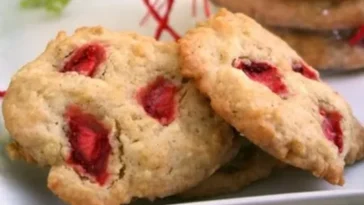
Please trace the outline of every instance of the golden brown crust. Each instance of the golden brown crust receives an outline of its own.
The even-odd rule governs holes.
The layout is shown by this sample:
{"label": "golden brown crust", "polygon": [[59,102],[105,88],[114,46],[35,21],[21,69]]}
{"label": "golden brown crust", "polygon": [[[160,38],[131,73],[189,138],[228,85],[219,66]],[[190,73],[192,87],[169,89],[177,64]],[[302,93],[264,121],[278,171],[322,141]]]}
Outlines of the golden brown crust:
{"label": "golden brown crust", "polygon": [[327,30],[336,29],[355,28],[364,24],[364,0],[352,0],[348,1],[336,0],[305,1],[295,0],[261,0],[257,1],[245,0],[211,0],[220,6],[225,7],[234,12],[241,12],[256,19],[260,23],[272,26],[278,26],[296,28],[300,28],[318,30]]}
{"label": "golden brown crust", "polygon": [[270,28],[271,31],[280,37],[284,40],[294,49],[299,53],[302,58],[315,68],[320,69],[337,69],[350,70],[359,69],[364,67],[364,48],[359,45],[355,46],[351,46],[348,41],[348,39],[339,39],[331,32],[315,32],[292,30],[286,29]]}
{"label": "golden brown crust", "polygon": [[[344,159],[349,151],[356,124],[349,106],[343,99],[328,86],[322,82],[310,79],[299,73],[293,71],[293,63],[300,62],[312,72],[316,72],[309,66],[284,42],[264,29],[253,20],[242,14],[234,14],[222,9],[218,14],[196,28],[192,29],[179,42],[181,51],[182,69],[182,74],[195,80],[198,88],[210,98],[213,109],[228,122],[255,144],[283,162],[310,171],[316,176],[325,179],[331,183],[343,185],[344,181],[343,177]],[[233,67],[233,60],[242,57],[252,62],[264,62],[276,68],[282,77],[282,81],[287,87],[289,93],[287,97],[281,97],[262,84],[251,79],[240,70]],[[322,107],[339,113],[343,116],[340,124],[343,134],[343,151],[339,154],[338,148],[326,138],[322,126],[323,119],[318,109]]]}
{"label": "golden brown crust", "polygon": [[355,119],[353,130],[353,136],[350,145],[349,144],[350,148],[349,151],[345,158],[345,160],[346,164],[350,165],[359,160],[362,160],[364,157],[364,128],[360,123],[359,121]]}
{"label": "golden brown crust", "polygon": [[[24,156],[30,156],[37,164],[52,166],[47,185],[57,195],[70,204],[79,205],[87,204],[92,205],[106,204],[108,205],[129,203],[133,197],[153,199],[168,196],[190,188],[208,177],[224,163],[230,155],[233,136],[230,126],[214,114],[207,101],[190,82],[184,82],[179,72],[178,50],[176,43],[164,43],[132,33],[113,32],[99,27],[78,29],[73,35],[69,36],[62,32],[48,45],[46,50],[37,59],[23,67],[13,78],[3,104],[5,124],[12,138],[23,148]],[[69,125],[65,118],[66,106],[75,104],[84,111],[94,116],[111,131],[108,137],[111,147],[111,151],[107,165],[108,179],[103,186],[86,173],[79,173],[68,162],[71,149],[67,133]],[[178,114],[171,124],[164,126],[156,120],[148,115],[136,99],[137,92],[161,75],[173,82],[179,88],[175,98],[178,105]],[[78,48],[89,43],[97,43],[106,49],[106,60],[99,66],[93,78],[81,75],[76,72],[59,72],[67,58]],[[18,149],[13,149],[14,156],[19,153]]]}
{"label": "golden brown crust", "polygon": [[48,188],[51,190],[60,198],[72,205],[81,205],[85,204],[90,205],[116,205],[120,204],[120,201],[128,201],[131,199],[125,198],[128,195],[126,189],[120,189],[120,184],[106,188],[101,187],[80,178],[73,170],[68,167],[64,166],[55,166],[51,168],[48,178]]}
{"label": "golden brown crust", "polygon": [[6,147],[6,151],[8,155],[11,160],[21,160],[25,161],[29,163],[35,163],[35,161],[32,156],[27,153],[17,142],[10,142]]}

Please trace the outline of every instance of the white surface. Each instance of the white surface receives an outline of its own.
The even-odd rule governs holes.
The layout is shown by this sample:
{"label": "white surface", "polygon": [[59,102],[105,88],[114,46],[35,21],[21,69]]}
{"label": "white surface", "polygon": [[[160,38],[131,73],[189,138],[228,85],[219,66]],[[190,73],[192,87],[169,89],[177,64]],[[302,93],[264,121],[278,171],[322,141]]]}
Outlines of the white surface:
{"label": "white surface", "polygon": [[[147,35],[152,35],[156,26],[155,21],[151,18],[143,29],[137,24],[146,11],[140,0],[90,0],[86,1],[78,0],[73,0],[61,17],[53,17],[41,11],[26,11],[18,9],[18,0],[2,0],[0,7],[0,89],[7,87],[11,76],[17,69],[41,53],[47,42],[54,37],[59,30],[65,30],[69,32],[80,26],[102,25],[108,28],[118,30],[134,30]],[[364,201],[364,163],[359,163],[346,169],[346,184],[342,187],[335,187],[323,181],[316,179],[309,174],[293,169],[281,171],[268,179],[254,184],[245,189],[239,194],[232,195],[224,197],[235,198],[224,201],[209,201],[202,204],[242,204],[246,205],[265,204],[293,204],[298,205],[310,203],[321,204],[359,204],[360,201]],[[62,204],[46,187],[46,179],[47,171],[19,162],[10,162],[4,154],[3,145],[7,139],[3,137],[0,141],[0,205],[43,205],[47,204],[58,205]],[[364,72],[355,72],[350,74],[331,76],[323,78],[337,90],[350,102],[357,117],[364,123],[364,110],[363,106],[364,98]],[[181,33],[194,24],[195,19],[190,17],[191,0],[177,0],[172,16],[172,24]],[[171,201],[158,201],[157,204],[163,204]],[[163,39],[169,39],[169,35],[165,35]],[[143,201],[137,204],[149,204]],[[285,194],[273,196],[269,194]],[[4,137],[2,128],[0,134]],[[328,190],[324,192],[311,192]],[[199,15],[202,19],[202,11]],[[293,193],[288,195],[283,193]]]}

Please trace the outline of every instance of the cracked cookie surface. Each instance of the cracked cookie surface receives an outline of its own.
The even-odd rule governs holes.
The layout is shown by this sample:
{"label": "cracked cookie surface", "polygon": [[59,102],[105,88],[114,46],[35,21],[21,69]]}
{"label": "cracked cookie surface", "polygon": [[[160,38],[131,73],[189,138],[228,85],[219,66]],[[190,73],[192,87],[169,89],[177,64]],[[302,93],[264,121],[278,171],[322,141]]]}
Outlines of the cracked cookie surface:
{"label": "cracked cookie surface", "polygon": [[197,28],[191,29],[179,42],[181,51],[182,75],[194,79],[197,86],[202,92],[210,98],[213,109],[247,138],[262,149],[285,163],[310,171],[316,176],[325,179],[331,184],[344,184],[343,171],[346,155],[355,149],[356,156],[360,155],[355,143],[364,136],[360,132],[362,127],[353,116],[349,104],[327,85],[321,81],[318,73],[298,56],[286,43],[263,28],[252,19],[242,14],[233,14],[223,8],[217,15],[202,23]]}
{"label": "cracked cookie surface", "polygon": [[73,35],[68,36],[62,31],[54,40],[49,43],[45,51],[35,60],[26,65],[13,77],[3,104],[5,124],[15,142],[8,146],[8,151],[13,158],[22,158],[40,165],[51,167],[48,179],[48,187],[63,200],[73,205],[116,205],[129,203],[133,198],[147,198],[151,200],[181,192],[192,187],[209,176],[225,162],[231,154],[233,135],[232,128],[213,112],[208,102],[191,83],[185,81],[179,73],[178,49],[176,43],[164,43],[132,33],[113,32],[99,27],[78,29]]}

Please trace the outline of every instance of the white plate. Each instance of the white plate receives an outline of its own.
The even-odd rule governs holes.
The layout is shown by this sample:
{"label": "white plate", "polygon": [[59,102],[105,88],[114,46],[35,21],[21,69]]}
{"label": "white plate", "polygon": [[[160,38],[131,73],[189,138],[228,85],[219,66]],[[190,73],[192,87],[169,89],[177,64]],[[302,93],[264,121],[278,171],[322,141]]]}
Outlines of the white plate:
{"label": "white plate", "polygon": [[[32,11],[19,10],[17,0],[2,0],[0,7],[0,88],[6,88],[12,75],[20,67],[41,53],[47,42],[54,37],[59,30],[64,30],[71,32],[76,28],[82,26],[101,25],[111,29],[120,30],[134,30],[147,35],[152,35],[156,26],[155,22],[151,17],[145,26],[140,27],[138,23],[147,10],[140,0],[90,0],[86,1],[78,0],[73,0],[61,17],[54,17],[40,10]],[[267,204],[293,204],[299,205],[313,202],[317,204],[357,204],[364,199],[364,163],[358,163],[346,169],[346,184],[342,187],[333,186],[304,172],[292,169],[288,169],[275,174],[267,180],[255,183],[239,193],[227,196],[223,198],[233,198],[221,201],[212,200],[201,203],[206,205],[215,204],[242,204],[246,205]],[[29,205],[62,204],[46,187],[46,179],[47,171],[19,162],[10,162],[4,153],[3,145],[8,139],[3,137],[0,141],[1,145],[0,150],[0,205]],[[364,98],[364,72],[356,72],[342,75],[327,76],[323,78],[338,91],[350,102],[357,117],[364,123],[364,110],[363,106]],[[192,26],[198,18],[191,18],[191,1],[179,0],[175,5],[171,19],[172,25],[179,33],[183,33],[186,29]],[[174,200],[156,201],[157,205],[171,202],[177,202]],[[5,130],[1,128],[0,136],[4,136]],[[199,19],[203,19],[203,12],[199,12]],[[167,33],[162,39],[171,39]],[[148,204],[148,202],[142,201],[137,204]]]}

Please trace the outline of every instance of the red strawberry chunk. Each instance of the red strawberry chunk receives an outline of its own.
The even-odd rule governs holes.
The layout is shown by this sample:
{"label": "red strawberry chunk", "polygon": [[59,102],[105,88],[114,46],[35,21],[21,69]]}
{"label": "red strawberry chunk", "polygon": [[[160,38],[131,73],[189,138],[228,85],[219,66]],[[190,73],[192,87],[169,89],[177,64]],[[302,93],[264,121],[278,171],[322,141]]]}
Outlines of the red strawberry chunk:
{"label": "red strawberry chunk", "polygon": [[304,64],[300,62],[295,62],[297,63],[293,63],[292,67],[293,71],[300,73],[304,76],[310,79],[314,80],[318,80],[319,78],[317,73],[310,68]]}
{"label": "red strawberry chunk", "polygon": [[363,46],[364,42],[364,25],[360,27],[356,32],[349,40],[349,44],[352,46],[359,45]]}
{"label": "red strawberry chunk", "polygon": [[173,84],[170,80],[167,79],[162,76],[159,76],[152,82],[147,85],[147,86],[140,89],[137,94],[137,98],[140,105],[142,105],[146,113],[147,113],[152,117],[156,119],[163,125],[168,125],[175,120],[177,103],[175,97],[178,91],[177,86]]}
{"label": "red strawberry chunk", "polygon": [[322,127],[324,133],[327,139],[334,143],[338,148],[340,154],[343,150],[343,134],[341,126],[342,115],[338,112],[334,111],[335,112],[330,112],[322,108],[320,108],[319,112],[323,118]]}
{"label": "red strawberry chunk", "polygon": [[234,59],[233,63],[233,67],[243,71],[249,78],[264,85],[270,89],[273,92],[281,96],[281,97],[285,97],[287,95],[288,91],[288,90],[285,84],[283,83],[281,75],[279,73],[277,68],[268,64],[264,62],[254,62],[249,60],[239,59]]}
{"label": "red strawberry chunk", "polygon": [[0,90],[0,98],[3,98],[5,96],[6,92],[7,91],[4,91]]}
{"label": "red strawberry chunk", "polygon": [[97,141],[97,134],[96,134],[90,129],[89,128],[80,126],[78,129],[79,129],[79,133],[78,144],[80,153],[84,159],[85,161],[92,162],[92,161],[96,155],[94,155],[95,151],[97,152],[97,150],[95,150]]}
{"label": "red strawberry chunk", "polygon": [[96,44],[88,44],[90,45],[85,45],[80,48],[76,50],[69,60],[65,64],[63,70],[60,71],[63,72],[78,72],[79,74],[91,77],[95,74],[97,67],[104,61],[106,57],[106,53],[104,48],[100,45]]}
{"label": "red strawberry chunk", "polygon": [[[77,171],[86,173],[94,177],[100,185],[104,185],[108,177],[107,168],[108,161],[111,151],[111,147],[108,136],[109,136],[109,130],[94,116],[84,112],[78,107],[74,105],[72,105],[67,108],[65,115],[68,125],[68,130],[67,134],[71,147],[71,152],[68,160],[68,163],[75,166]],[[82,167],[82,169],[78,169],[78,167]]]}

